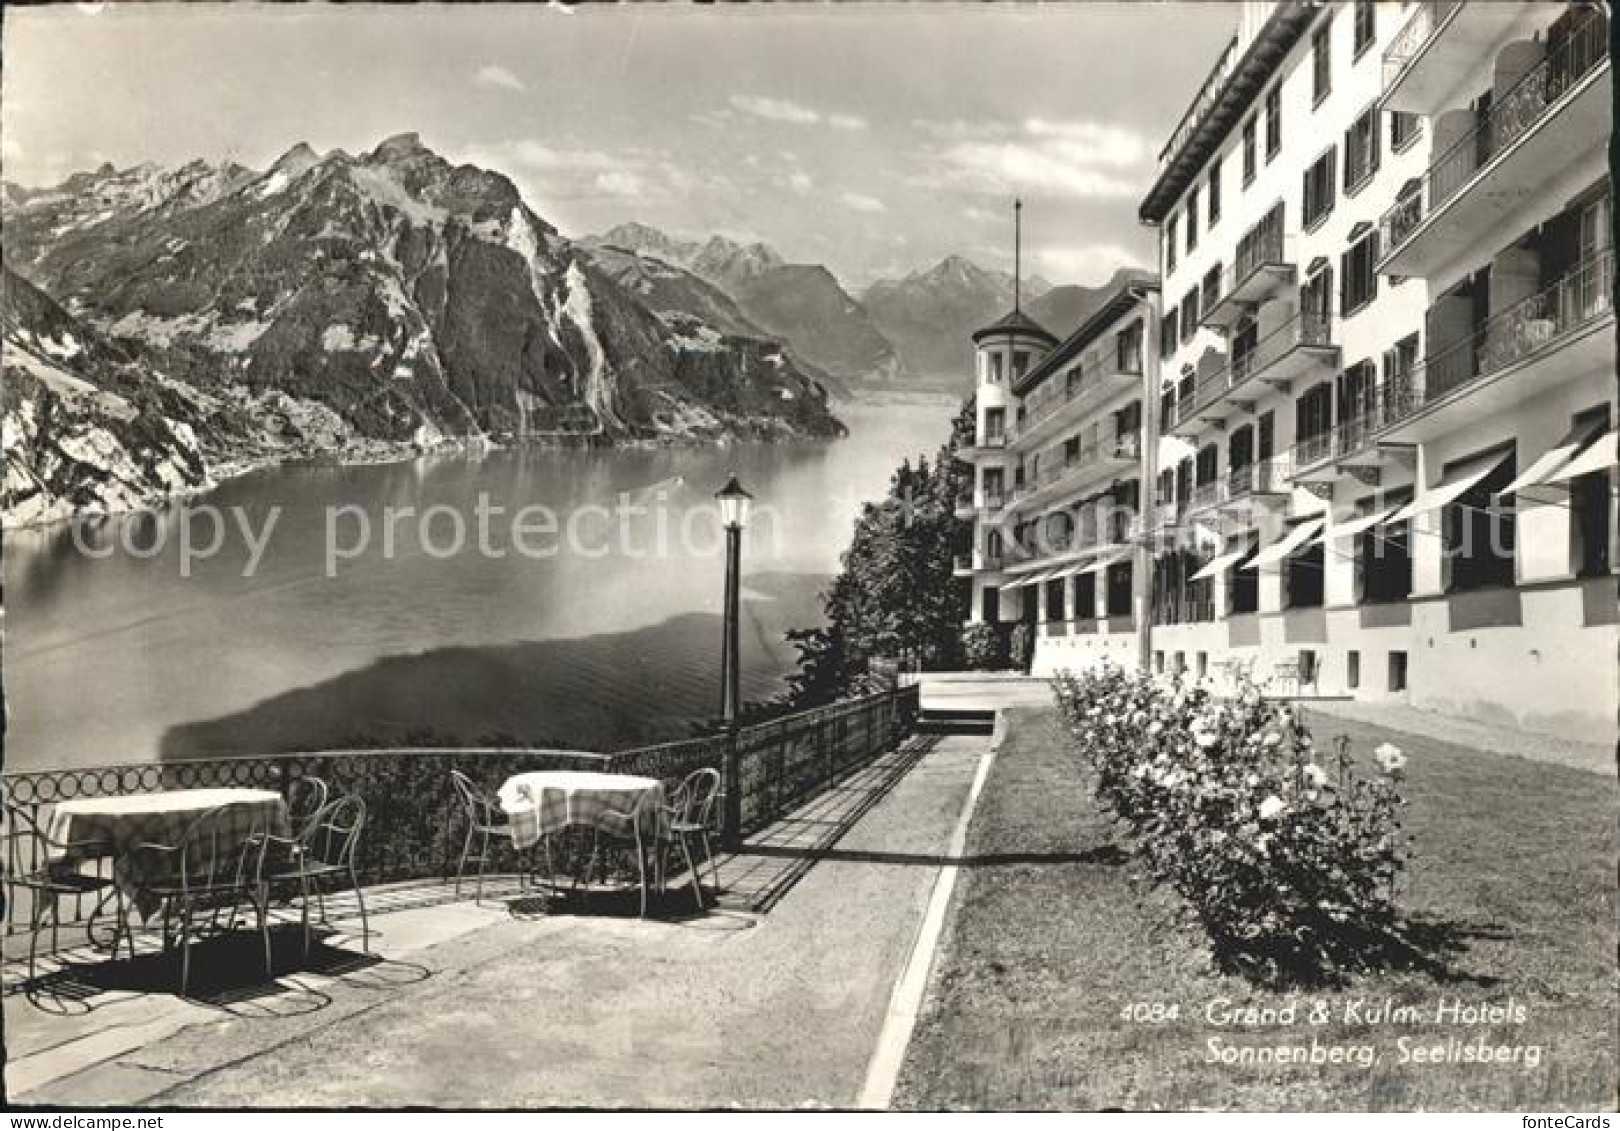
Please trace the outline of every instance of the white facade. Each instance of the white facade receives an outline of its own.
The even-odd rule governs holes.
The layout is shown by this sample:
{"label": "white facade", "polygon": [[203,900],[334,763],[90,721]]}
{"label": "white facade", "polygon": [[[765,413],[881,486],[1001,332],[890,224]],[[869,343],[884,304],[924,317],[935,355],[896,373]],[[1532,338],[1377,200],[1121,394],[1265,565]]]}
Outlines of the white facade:
{"label": "white facade", "polygon": [[[1235,37],[1169,143],[1140,212],[1159,232],[1162,309],[1157,339],[1163,383],[1150,391],[1142,476],[1152,554],[1150,666],[1228,680],[1240,667],[1291,692],[1391,700],[1580,737],[1614,733],[1620,677],[1617,662],[1613,264],[1607,157],[1612,91],[1604,11],[1587,5],[1430,3],[1244,4]],[[1108,650],[1107,635],[1083,628],[1084,616],[1045,625],[1035,669],[1077,666]],[[1211,219],[1211,178],[1218,182],[1219,218]]]}

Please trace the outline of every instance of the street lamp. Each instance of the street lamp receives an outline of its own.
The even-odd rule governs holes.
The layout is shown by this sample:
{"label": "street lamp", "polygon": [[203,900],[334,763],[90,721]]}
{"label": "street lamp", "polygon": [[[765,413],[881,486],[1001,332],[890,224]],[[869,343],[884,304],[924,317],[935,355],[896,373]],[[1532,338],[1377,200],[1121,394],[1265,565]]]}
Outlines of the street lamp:
{"label": "street lamp", "polygon": [[733,474],[716,495],[726,536],[726,567],[722,653],[721,719],[728,737],[725,764],[725,783],[724,834],[727,841],[734,844],[740,835],[741,813],[740,764],[737,738],[738,716],[740,708],[740,566],[741,536],[747,520],[751,497]]}

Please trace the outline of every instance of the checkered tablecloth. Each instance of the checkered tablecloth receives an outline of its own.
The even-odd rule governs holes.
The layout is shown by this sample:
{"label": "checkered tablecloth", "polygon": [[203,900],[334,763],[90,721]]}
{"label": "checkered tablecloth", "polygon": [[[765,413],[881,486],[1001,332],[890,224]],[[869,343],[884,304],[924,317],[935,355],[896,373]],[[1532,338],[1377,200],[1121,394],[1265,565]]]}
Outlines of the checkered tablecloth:
{"label": "checkered tablecloth", "polygon": [[[637,824],[645,842],[668,838],[668,825],[663,784],[654,778],[586,771],[544,771],[514,775],[503,784],[497,795],[501,807],[509,819],[515,848],[526,848],[570,825],[588,826],[617,837],[632,838]],[[634,814],[634,825],[627,815]]]}
{"label": "checkered tablecloth", "polygon": [[53,851],[53,865],[69,865],[112,857],[114,882],[143,915],[150,915],[159,902],[149,889],[152,884],[173,878],[171,871],[179,865],[178,854],[135,852],[138,845],[151,844],[179,847],[195,821],[206,811],[229,805],[217,826],[221,845],[243,844],[253,835],[289,836],[287,803],[277,791],[245,788],[214,788],[76,799],[57,804],[51,814],[47,834],[53,843],[69,847]]}

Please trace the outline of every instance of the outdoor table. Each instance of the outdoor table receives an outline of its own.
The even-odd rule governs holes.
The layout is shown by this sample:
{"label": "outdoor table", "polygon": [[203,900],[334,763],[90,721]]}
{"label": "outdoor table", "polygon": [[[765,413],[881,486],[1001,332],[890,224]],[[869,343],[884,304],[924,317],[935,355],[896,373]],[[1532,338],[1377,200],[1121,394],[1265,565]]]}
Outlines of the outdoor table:
{"label": "outdoor table", "polygon": [[497,794],[501,809],[508,815],[515,848],[530,848],[545,837],[573,825],[586,826],[615,837],[634,838],[637,833],[628,814],[634,814],[643,843],[668,838],[668,827],[663,784],[654,778],[590,771],[541,771],[514,775],[503,784]]}
{"label": "outdoor table", "polygon": [[74,799],[58,803],[51,814],[48,833],[51,842],[71,846],[53,851],[52,864],[71,865],[109,856],[114,860],[113,877],[116,888],[146,917],[158,906],[148,888],[151,883],[168,877],[147,873],[170,862],[151,854],[137,854],[132,851],[142,843],[179,847],[190,827],[205,811],[231,805],[221,827],[227,841],[235,833],[245,842],[254,832],[286,837],[290,829],[287,805],[281,794],[273,790],[242,788],[207,788]]}

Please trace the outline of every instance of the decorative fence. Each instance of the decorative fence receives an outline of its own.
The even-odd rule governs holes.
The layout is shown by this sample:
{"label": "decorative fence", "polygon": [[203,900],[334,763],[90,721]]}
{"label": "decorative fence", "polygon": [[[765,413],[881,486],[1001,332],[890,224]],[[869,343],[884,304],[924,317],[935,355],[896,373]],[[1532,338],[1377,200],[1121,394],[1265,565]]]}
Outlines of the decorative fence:
{"label": "decorative fence", "polygon": [[[53,806],[68,799],[195,788],[242,787],[287,790],[301,777],[321,777],[335,795],[354,792],[367,803],[367,821],[357,864],[364,882],[375,883],[453,874],[466,830],[464,815],[449,783],[450,770],[459,769],[491,792],[514,773],[551,769],[587,769],[658,777],[671,789],[692,770],[707,766],[723,771],[730,738],[722,734],[610,754],[510,748],[433,748],[336,751],[206,759],[4,774],[1,778],[8,806],[18,806],[47,829]],[[919,707],[918,687],[889,690],[742,728],[737,733],[744,833],[755,831],[828,786],[840,776],[876,758],[912,729]],[[12,877],[42,865],[28,856],[33,843],[7,824],[5,828],[6,934],[28,926],[27,892],[12,883]],[[61,903],[62,923],[83,922],[96,910],[93,896]]]}

